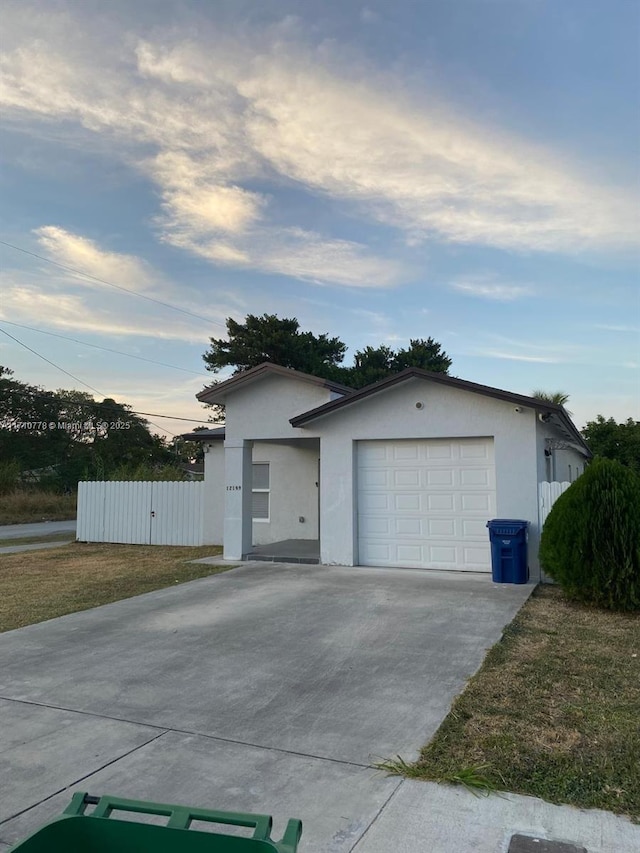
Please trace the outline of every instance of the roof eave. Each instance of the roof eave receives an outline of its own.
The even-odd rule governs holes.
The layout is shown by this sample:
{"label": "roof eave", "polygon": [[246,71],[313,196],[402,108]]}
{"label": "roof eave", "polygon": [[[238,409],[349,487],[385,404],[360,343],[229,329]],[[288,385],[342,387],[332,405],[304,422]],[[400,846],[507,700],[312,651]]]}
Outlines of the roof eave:
{"label": "roof eave", "polygon": [[455,388],[481,394],[531,408],[560,418],[567,429],[591,458],[592,454],[583,438],[561,405],[522,395],[454,378],[444,374],[435,373],[415,368],[408,368],[401,372],[364,388],[340,399],[331,401],[292,418],[290,422],[293,427],[301,427],[314,420],[331,414],[335,411],[412,378],[426,379]]}
{"label": "roof eave", "polygon": [[336,382],[281,366],[270,362],[263,363],[233,376],[217,385],[211,386],[200,391],[195,397],[201,402],[208,403],[222,403],[228,394],[267,375],[277,375],[310,383],[345,396],[354,393],[354,389]]}

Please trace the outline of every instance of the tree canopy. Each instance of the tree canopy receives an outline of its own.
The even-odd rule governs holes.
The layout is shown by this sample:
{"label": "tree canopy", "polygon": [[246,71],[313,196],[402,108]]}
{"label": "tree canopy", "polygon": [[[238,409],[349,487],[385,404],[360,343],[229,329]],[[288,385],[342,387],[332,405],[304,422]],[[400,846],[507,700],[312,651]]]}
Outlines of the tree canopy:
{"label": "tree canopy", "polygon": [[[546,392],[542,390],[534,390],[531,394],[531,396],[537,399],[565,407],[569,400],[570,395],[567,393],[562,391],[550,392]],[[572,413],[567,408],[567,412],[570,416]]]}
{"label": "tree canopy", "polygon": [[108,478],[110,473],[116,470],[124,471],[146,464],[165,464],[175,459],[161,437],[151,434],[146,420],[134,414],[129,406],[108,398],[99,403],[87,392],[60,389],[53,391],[18,381],[10,369],[0,366],[0,460],[13,465],[24,482],[37,482],[58,488],[75,489],[80,479]]}
{"label": "tree canopy", "polygon": [[228,366],[233,366],[236,373],[256,366],[264,362],[271,362],[300,371],[322,376],[342,362],[347,346],[336,337],[332,338],[325,334],[317,336],[310,332],[301,332],[297,318],[281,318],[266,313],[260,317],[248,313],[243,324],[227,318],[226,323],[228,334],[228,340],[211,338],[211,347],[203,356],[207,369],[215,373]]}
{"label": "tree canopy", "polygon": [[279,318],[275,315],[264,314],[260,317],[248,314],[243,324],[227,318],[228,340],[211,338],[211,346],[203,356],[207,369],[215,373],[226,367],[235,367],[234,374],[266,362],[271,362],[358,388],[381,380],[411,366],[447,374],[452,361],[433,338],[411,340],[408,348],[395,351],[384,344],[376,348],[369,346],[355,352],[353,367],[342,366],[347,347],[339,338],[324,334],[317,336],[310,332],[301,332],[297,318]]}
{"label": "tree canopy", "polygon": [[629,418],[624,422],[618,423],[611,417],[607,420],[600,413],[594,421],[588,421],[582,433],[594,456],[616,460],[640,474],[640,422]]}

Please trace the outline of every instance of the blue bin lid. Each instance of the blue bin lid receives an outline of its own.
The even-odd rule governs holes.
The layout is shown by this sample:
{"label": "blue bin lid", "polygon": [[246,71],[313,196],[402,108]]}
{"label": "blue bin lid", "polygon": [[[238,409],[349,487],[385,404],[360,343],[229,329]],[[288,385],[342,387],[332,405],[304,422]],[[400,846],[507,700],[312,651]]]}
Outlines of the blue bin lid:
{"label": "blue bin lid", "polygon": [[494,519],[487,521],[486,526],[489,528],[496,526],[512,525],[522,527],[520,528],[528,527],[529,521],[524,520],[520,519]]}

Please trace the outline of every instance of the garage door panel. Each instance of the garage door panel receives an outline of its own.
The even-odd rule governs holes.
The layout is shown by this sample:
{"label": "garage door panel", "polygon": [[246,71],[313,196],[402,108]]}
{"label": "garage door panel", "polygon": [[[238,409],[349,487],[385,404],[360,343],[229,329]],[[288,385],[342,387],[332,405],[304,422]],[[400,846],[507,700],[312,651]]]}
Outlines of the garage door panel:
{"label": "garage door panel", "polygon": [[410,511],[408,512],[419,511],[421,508],[421,497],[419,493],[401,493],[392,496],[393,505],[397,511]]}
{"label": "garage door panel", "polygon": [[457,561],[456,547],[454,545],[446,546],[430,545],[427,550],[428,552],[428,559],[429,563],[436,567],[440,568],[446,566],[447,568],[455,566]]}
{"label": "garage door panel", "polygon": [[490,512],[492,501],[492,496],[485,493],[477,492],[479,493],[466,493],[460,495],[461,510],[464,512],[479,512],[486,513]]}
{"label": "garage door panel", "polygon": [[358,449],[358,509],[359,561],[364,564],[479,571],[490,571],[490,552],[485,521],[495,516],[495,477],[492,439],[454,439],[447,440],[393,441],[360,442]]}
{"label": "garage door panel", "polygon": [[481,572],[490,560],[490,545],[482,546],[478,545],[473,547],[465,546],[463,549],[463,556],[465,563],[469,566],[476,566]]}
{"label": "garage door panel", "polygon": [[480,486],[487,487],[489,484],[489,471],[485,468],[472,468],[470,469],[461,469],[459,473],[460,481],[460,485],[465,486]]}
{"label": "garage door panel", "polygon": [[435,537],[456,538],[456,524],[454,519],[427,519],[427,534],[430,538]]}
{"label": "garage door panel", "polygon": [[420,485],[420,473],[417,469],[413,468],[404,469],[400,468],[393,471],[393,482],[396,487],[402,487],[407,486],[415,488],[415,487]]}
{"label": "garage door panel", "polygon": [[423,519],[419,518],[398,518],[394,519],[394,527],[396,534],[400,536],[405,535],[415,535],[420,536],[424,535],[423,525],[424,523]]}
{"label": "garage door panel", "polygon": [[413,564],[422,562],[423,558],[422,546],[418,545],[397,544],[396,548],[397,562],[409,564]]}
{"label": "garage door panel", "polygon": [[366,488],[373,488],[388,489],[390,484],[391,471],[383,469],[364,468],[361,473],[362,485]]}
{"label": "garage door panel", "polygon": [[361,513],[376,512],[389,512],[392,506],[393,500],[393,496],[384,492],[361,492],[359,505]]}
{"label": "garage door panel", "polygon": [[389,537],[393,532],[391,528],[391,522],[390,518],[381,516],[362,516],[360,527],[363,535],[371,537]]}
{"label": "garage door panel", "polygon": [[424,445],[424,458],[430,461],[435,460],[452,460],[454,451],[451,443],[444,442],[435,443]]}
{"label": "garage door panel", "polygon": [[462,535],[465,538],[478,538],[478,539],[486,537],[487,533],[486,526],[486,522],[483,517],[482,519],[461,519]]}
{"label": "garage door panel", "polygon": [[367,565],[392,565],[391,550],[388,544],[383,542],[378,542],[368,541],[363,547],[364,551],[363,562]]}
{"label": "garage door panel", "polygon": [[392,451],[391,455],[394,461],[398,462],[411,461],[417,461],[420,457],[420,449],[418,444],[416,443],[407,442],[406,444],[397,444],[392,446]]}
{"label": "garage door panel", "polygon": [[490,457],[490,446],[485,442],[476,442],[470,441],[459,445],[459,456],[461,460],[470,459],[488,460]]}
{"label": "garage door panel", "polygon": [[439,494],[426,494],[426,507],[429,512],[443,511],[452,511],[455,507],[455,500],[453,495],[449,493],[443,493]]}
{"label": "garage door panel", "polygon": [[428,468],[425,472],[425,479],[426,485],[430,487],[435,486],[443,486],[450,487],[454,485],[454,472],[447,468],[440,469],[436,468],[430,470]]}

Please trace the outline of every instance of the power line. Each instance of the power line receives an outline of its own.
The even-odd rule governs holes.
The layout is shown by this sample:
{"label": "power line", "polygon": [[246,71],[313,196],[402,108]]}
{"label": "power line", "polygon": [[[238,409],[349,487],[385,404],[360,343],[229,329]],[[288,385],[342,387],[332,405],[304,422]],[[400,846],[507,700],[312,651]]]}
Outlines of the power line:
{"label": "power line", "polygon": [[0,332],[1,332],[32,353],[54,367],[73,379],[96,393],[100,396],[107,396],[97,389],[85,382],[39,353],[12,335],[4,329],[0,328]]}
{"label": "power line", "polygon": [[0,240],[0,244],[33,257],[54,265],[58,267],[86,278],[117,289],[129,294],[179,312],[209,324],[217,325],[223,328],[227,328],[218,321],[199,315],[174,305],[137,292],[120,285],[113,283],[73,267],[59,263],[51,259],[5,241]]}
{"label": "power line", "polygon": [[[67,375],[73,379],[96,393],[100,396],[105,397],[109,396],[85,382],[50,360],[16,338],[4,329],[0,328],[0,332],[4,334],[29,351],[49,364]],[[148,422],[160,430],[164,429],[167,433],[175,438],[176,434],[161,426],[151,421]]]}
{"label": "power line", "polygon": [[[200,424],[211,423],[202,419],[198,419],[181,417],[156,413],[152,413],[137,411],[139,410],[128,409],[129,414],[148,416]],[[73,399],[56,395],[56,400],[60,402],[65,402],[75,404],[79,402]],[[44,399],[50,399],[52,394],[42,394],[36,393],[31,395],[33,398]],[[118,404],[123,406],[129,404]],[[106,395],[101,394],[104,398]]]}
{"label": "power line", "polygon": [[203,374],[173,365],[157,361],[143,357],[109,348],[104,347],[66,336],[6,320],[0,319],[1,323],[9,324],[16,327],[33,331],[76,343],[81,345],[108,352],[143,361],[156,365],[170,368],[205,378]]}

